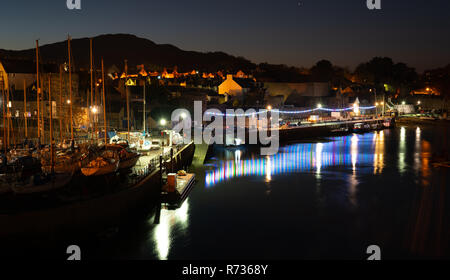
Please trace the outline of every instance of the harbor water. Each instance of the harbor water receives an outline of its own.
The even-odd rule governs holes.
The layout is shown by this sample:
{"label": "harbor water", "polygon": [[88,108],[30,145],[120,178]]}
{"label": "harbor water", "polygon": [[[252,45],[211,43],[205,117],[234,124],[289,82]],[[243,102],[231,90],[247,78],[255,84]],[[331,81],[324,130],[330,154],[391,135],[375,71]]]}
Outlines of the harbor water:
{"label": "harbor water", "polygon": [[[447,125],[428,126],[400,125],[393,129],[337,137],[306,140],[281,146],[279,152],[273,156],[260,156],[258,147],[221,148],[215,147],[212,156],[202,165],[189,167],[196,174],[197,182],[188,198],[179,209],[171,210],[154,208],[147,218],[131,218],[127,224],[91,240],[73,240],[81,247],[82,257],[88,259],[367,259],[366,249],[370,245],[380,246],[382,259],[411,258],[450,258],[450,197],[448,168],[434,167],[433,162],[437,158],[448,153],[450,131]],[[67,242],[56,245],[58,252],[40,249],[38,254],[65,258],[65,246],[72,245]]]}

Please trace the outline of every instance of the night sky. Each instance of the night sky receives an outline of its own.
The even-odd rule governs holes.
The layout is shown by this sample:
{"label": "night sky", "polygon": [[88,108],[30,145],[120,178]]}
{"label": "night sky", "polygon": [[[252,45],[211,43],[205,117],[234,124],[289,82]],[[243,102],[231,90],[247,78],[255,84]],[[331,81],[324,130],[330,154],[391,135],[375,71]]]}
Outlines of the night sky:
{"label": "night sky", "polygon": [[125,0],[81,0],[82,9],[78,11],[66,9],[66,0],[25,1],[21,0],[2,0],[0,20],[0,49],[22,49],[33,48],[36,39],[40,39],[40,45],[64,40],[69,33],[74,38],[89,37],[107,33],[129,33],[152,40],[157,43],[169,43],[186,50],[207,51],[222,51],[235,55],[243,56],[255,62],[283,63],[289,65],[309,67],[321,59],[327,59],[335,64],[353,69],[358,63],[366,61],[375,56],[390,56],[396,61],[403,61],[421,71],[430,68],[440,67],[450,63],[450,0],[382,0],[382,10],[372,11],[367,9],[365,0],[271,0],[230,0],[226,1],[210,0]]}

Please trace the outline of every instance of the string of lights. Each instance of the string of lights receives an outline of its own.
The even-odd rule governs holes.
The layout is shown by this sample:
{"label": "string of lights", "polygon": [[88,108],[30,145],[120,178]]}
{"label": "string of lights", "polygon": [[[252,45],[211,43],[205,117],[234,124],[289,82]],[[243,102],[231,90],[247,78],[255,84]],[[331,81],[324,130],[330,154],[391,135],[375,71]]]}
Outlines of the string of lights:
{"label": "string of lights", "polygon": [[[240,114],[230,114],[219,112],[221,113],[207,111],[206,114],[217,116],[230,116],[234,117],[251,116],[262,114],[269,112],[277,112],[280,114],[304,114],[313,112],[318,111],[334,112],[338,112],[351,111],[355,109],[353,106],[352,107],[342,108],[324,108],[320,107],[312,109],[300,110],[296,110],[290,111],[274,109],[270,110],[265,109],[257,112],[252,112]],[[361,110],[368,110],[376,108],[376,106],[361,106],[363,107],[358,107],[360,111]]]}

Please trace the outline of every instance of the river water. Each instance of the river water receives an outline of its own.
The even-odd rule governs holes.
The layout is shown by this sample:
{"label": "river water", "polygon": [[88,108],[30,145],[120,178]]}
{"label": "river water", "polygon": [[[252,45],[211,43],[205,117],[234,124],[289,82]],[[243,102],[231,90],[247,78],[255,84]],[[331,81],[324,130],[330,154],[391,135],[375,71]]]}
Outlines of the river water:
{"label": "river water", "polygon": [[[91,241],[77,241],[84,259],[319,259],[367,259],[366,249],[370,245],[380,246],[382,259],[413,258],[450,258],[450,197],[448,168],[434,168],[431,159],[448,152],[450,131],[448,125],[427,126],[399,125],[394,129],[339,137],[318,139],[283,145],[275,156],[259,156],[259,148],[214,149],[214,156],[200,166],[192,166],[190,171],[196,173],[197,182],[192,192],[181,208],[174,210],[160,210],[159,223],[155,223],[156,210],[145,219],[132,220],[117,231]],[[59,252],[51,257],[66,258],[64,246],[69,244],[60,244]],[[51,251],[41,254],[48,257]]]}
{"label": "river water", "polygon": [[450,131],[446,125],[428,127],[412,125],[400,126],[394,129],[332,138],[316,139],[282,146],[277,155],[260,157],[258,148],[216,149],[213,158],[208,159],[203,166],[191,167],[197,176],[197,184],[187,200],[179,210],[161,210],[159,225],[155,223],[154,215],[145,221],[133,222],[115,236],[89,247],[86,257],[91,258],[175,259],[367,259],[366,249],[370,245],[380,246],[382,258],[388,259],[405,258],[450,258],[450,197],[448,168],[434,168],[430,159],[448,152]]}

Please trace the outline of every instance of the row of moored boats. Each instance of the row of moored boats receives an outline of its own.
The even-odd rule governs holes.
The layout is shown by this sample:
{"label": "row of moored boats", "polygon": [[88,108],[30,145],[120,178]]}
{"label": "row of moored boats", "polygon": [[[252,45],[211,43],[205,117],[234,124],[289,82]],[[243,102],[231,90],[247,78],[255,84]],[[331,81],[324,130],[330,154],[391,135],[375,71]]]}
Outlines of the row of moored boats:
{"label": "row of moored boats", "polygon": [[118,144],[96,145],[82,145],[78,146],[72,145],[68,148],[63,148],[55,149],[52,156],[49,147],[40,150],[36,149],[14,149],[5,154],[1,154],[0,173],[0,195],[12,192],[19,194],[30,193],[39,193],[61,188],[69,184],[74,176],[99,176],[113,174],[119,171],[129,169],[135,166],[140,156],[138,153],[130,150],[126,141]]}

